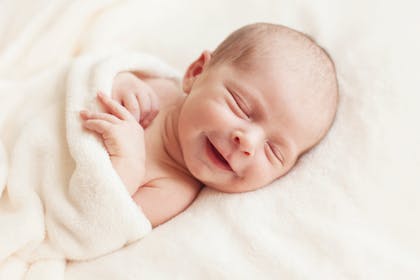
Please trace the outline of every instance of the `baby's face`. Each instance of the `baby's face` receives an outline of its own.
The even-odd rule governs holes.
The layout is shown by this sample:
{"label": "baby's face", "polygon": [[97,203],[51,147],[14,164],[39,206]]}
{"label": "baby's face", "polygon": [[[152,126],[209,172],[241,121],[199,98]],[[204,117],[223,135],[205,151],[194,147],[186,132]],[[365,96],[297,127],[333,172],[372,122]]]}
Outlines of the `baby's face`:
{"label": "baby's face", "polygon": [[223,64],[212,66],[197,75],[181,110],[179,122],[179,138],[186,166],[195,177],[206,185],[220,191],[234,193],[255,190],[271,182],[275,179],[287,173],[295,164],[300,153],[311,146],[316,139],[305,129],[306,113],[302,111],[299,105],[299,100],[295,96],[306,89],[302,86],[295,74],[284,71],[278,64],[266,61],[251,71],[240,70],[231,65]]}

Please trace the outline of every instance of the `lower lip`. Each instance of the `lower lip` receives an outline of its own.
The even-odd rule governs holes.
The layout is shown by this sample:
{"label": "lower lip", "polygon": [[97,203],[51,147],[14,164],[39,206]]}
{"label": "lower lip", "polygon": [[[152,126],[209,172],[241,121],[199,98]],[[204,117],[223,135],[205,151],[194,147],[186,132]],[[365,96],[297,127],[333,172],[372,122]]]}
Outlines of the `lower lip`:
{"label": "lower lip", "polygon": [[224,162],[221,161],[215,153],[213,145],[212,145],[208,139],[206,139],[206,153],[208,157],[214,165],[224,170],[230,171],[232,170],[228,164]]}

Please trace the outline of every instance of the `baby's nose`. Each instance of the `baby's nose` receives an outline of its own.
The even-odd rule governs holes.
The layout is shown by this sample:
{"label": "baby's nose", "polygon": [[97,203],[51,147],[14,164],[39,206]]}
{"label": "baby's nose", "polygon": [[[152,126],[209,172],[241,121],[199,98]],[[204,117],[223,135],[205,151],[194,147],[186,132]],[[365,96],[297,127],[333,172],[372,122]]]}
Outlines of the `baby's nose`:
{"label": "baby's nose", "polygon": [[244,131],[237,130],[232,133],[232,140],[236,148],[244,155],[248,157],[252,157],[255,153],[261,138],[259,131],[250,130]]}
{"label": "baby's nose", "polygon": [[233,140],[235,144],[245,156],[250,156],[253,154],[253,150],[250,144],[247,143],[244,137],[240,137],[239,135],[235,135]]}

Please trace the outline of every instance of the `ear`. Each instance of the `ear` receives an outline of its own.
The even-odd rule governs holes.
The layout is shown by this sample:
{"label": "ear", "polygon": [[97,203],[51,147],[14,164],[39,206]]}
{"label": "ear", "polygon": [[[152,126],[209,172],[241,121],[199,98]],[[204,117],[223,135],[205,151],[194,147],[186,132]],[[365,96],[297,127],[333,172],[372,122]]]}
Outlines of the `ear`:
{"label": "ear", "polygon": [[188,94],[191,90],[192,86],[196,79],[204,70],[208,65],[208,64],[211,59],[211,52],[207,50],[206,50],[201,53],[201,55],[189,66],[184,75],[183,82],[182,80],[183,91]]}

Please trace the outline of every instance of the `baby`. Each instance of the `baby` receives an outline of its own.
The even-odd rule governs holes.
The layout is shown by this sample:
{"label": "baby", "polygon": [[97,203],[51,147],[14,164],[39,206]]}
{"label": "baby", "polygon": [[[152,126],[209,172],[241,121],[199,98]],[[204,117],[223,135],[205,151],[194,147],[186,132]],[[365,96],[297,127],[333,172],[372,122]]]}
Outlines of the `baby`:
{"label": "baby", "polygon": [[112,90],[112,99],[99,92],[98,98],[107,112],[90,112],[85,110],[80,113],[85,128],[101,135],[113,165],[135,201],[151,222],[154,227],[170,219],[188,207],[196,197],[203,185],[222,192],[235,193],[251,191],[261,188],[290,171],[300,156],[321,141],[333,123],[338,101],[338,88],[334,64],[326,52],[306,35],[281,25],[256,23],[241,28],[233,33],[218,46],[214,52],[204,51],[187,69],[180,86],[172,80],[150,76],[136,72],[122,72],[115,77]]}

